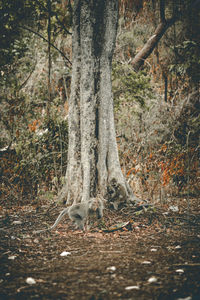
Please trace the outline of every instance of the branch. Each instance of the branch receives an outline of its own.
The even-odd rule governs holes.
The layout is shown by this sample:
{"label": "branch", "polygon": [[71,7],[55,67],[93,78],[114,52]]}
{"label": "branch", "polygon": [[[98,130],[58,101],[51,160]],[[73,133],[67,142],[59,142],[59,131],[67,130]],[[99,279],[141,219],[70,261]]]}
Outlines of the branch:
{"label": "branch", "polygon": [[[41,38],[46,42],[49,43],[49,41],[43,36],[39,33],[28,27],[24,26],[18,26],[21,28],[33,33]],[[67,60],[70,65],[72,65],[71,61],[67,58],[63,52],[54,45],[55,44],[50,43],[51,46],[58,51],[61,55],[62,56]]]}
{"label": "branch", "polygon": [[36,63],[35,64],[33,68],[26,79],[24,81],[19,87],[18,90],[19,91],[24,87],[33,73],[35,69]]}
{"label": "branch", "polygon": [[173,24],[174,24],[175,20],[174,18],[171,19],[163,23],[160,23],[157,27],[153,36],[152,35],[143,47],[136,55],[132,61],[131,63],[133,67],[136,72],[139,71],[140,67],[144,64],[145,59],[151,54],[158,43],[168,28]]}
{"label": "branch", "polygon": [[160,0],[160,20],[161,22],[165,22],[166,21],[165,18],[165,0]]}
{"label": "branch", "polygon": [[187,12],[180,12],[179,10],[178,14],[174,15],[170,19],[166,20],[165,18],[165,14],[164,10],[165,2],[164,0],[160,0],[160,16],[161,22],[157,27],[153,36],[150,37],[150,38],[143,47],[136,55],[133,59],[131,63],[135,71],[137,72],[144,63],[145,59],[151,54],[158,43],[169,27],[170,27],[190,10],[196,8],[200,5],[200,0],[197,0],[190,5],[189,6],[187,10]]}
{"label": "branch", "polygon": [[47,28],[48,40],[48,94],[47,111],[47,115],[49,119],[50,112],[49,114],[50,109],[51,97],[51,0],[47,0],[48,12],[48,24]]}
{"label": "branch", "polygon": [[[64,24],[59,18],[57,13],[52,11],[51,12],[51,13],[53,16],[54,14],[58,23],[63,29],[66,33],[71,35],[72,33],[68,31]],[[48,12],[48,9],[41,3],[37,0],[34,1],[45,11]]]}

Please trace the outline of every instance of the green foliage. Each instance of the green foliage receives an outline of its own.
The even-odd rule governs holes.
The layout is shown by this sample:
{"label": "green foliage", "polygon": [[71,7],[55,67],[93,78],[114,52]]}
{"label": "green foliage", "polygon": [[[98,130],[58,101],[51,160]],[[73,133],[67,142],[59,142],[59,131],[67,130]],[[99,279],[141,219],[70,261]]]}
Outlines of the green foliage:
{"label": "green foliage", "polygon": [[[42,44],[31,35],[27,39],[29,47],[26,52],[26,55],[19,59],[9,67],[11,72],[5,72],[2,76],[0,95],[1,102],[0,106],[1,110],[1,117],[0,122],[2,130],[0,143],[0,147],[3,148],[1,153],[3,157],[2,164],[2,196],[6,199],[15,199],[14,194],[19,199],[25,199],[34,197],[41,191],[47,189],[57,191],[60,185],[66,168],[67,150],[68,126],[62,115],[63,105],[62,99],[55,93],[52,97],[52,101],[48,117],[46,114],[46,107],[48,99],[46,80],[47,82],[47,73],[45,67],[45,60],[40,60],[39,52],[36,57],[39,61],[39,69],[35,64],[35,50],[29,45],[33,44],[37,46],[39,42],[42,51]],[[42,67],[45,70],[41,71]],[[40,63],[44,61],[43,65]]]}
{"label": "green foliage", "polygon": [[[66,169],[67,153],[67,148],[68,126],[66,121],[62,120],[56,106],[52,105],[50,117],[46,117],[42,120],[41,115],[38,110],[37,119],[30,121],[30,117],[33,113],[26,106],[27,110],[24,109],[23,112],[27,118],[19,119],[17,123],[15,119],[15,142],[11,147],[15,149],[12,152],[12,162],[10,161],[11,157],[5,157],[2,170],[3,184],[4,195],[5,199],[13,195],[5,188],[5,182],[9,182],[9,185],[18,193],[20,197],[24,198],[36,196],[38,192],[44,189],[49,189],[57,192]],[[26,99],[21,99],[21,101]]]}
{"label": "green foliage", "polygon": [[155,99],[146,99],[146,106],[140,109],[141,113],[137,114],[131,112],[131,108],[125,103],[122,102],[116,114],[116,125],[121,162],[124,170],[135,192],[147,194],[146,196],[156,200],[163,199],[165,193],[185,193],[190,186],[189,192],[194,195],[198,195],[198,165],[199,143],[200,138],[199,133],[199,123],[198,92],[195,91],[176,105],[160,101],[159,94],[155,93]]}
{"label": "green foliage", "polygon": [[[182,17],[171,27],[167,31],[152,54],[145,62],[144,69],[149,72],[147,77],[144,73],[134,74],[130,64],[136,53],[143,47],[146,42],[154,33],[160,21],[160,11],[159,2],[146,2],[142,11],[133,19],[128,8],[126,18],[122,14],[119,24],[119,30],[115,55],[118,63],[114,62],[113,77],[114,81],[113,85],[115,109],[115,120],[120,158],[123,171],[127,176],[129,183],[135,192],[143,198],[165,201],[171,195],[188,191],[198,196],[199,175],[198,166],[199,138],[199,93],[198,88],[200,76],[199,46],[200,18],[196,9],[189,11],[188,7],[193,1],[189,0],[179,3],[165,2],[165,17],[169,19],[178,11],[182,12]],[[148,89],[148,82],[141,75],[145,75],[146,79],[151,78]],[[126,3],[123,2],[123,13],[126,9]],[[164,102],[164,92],[166,97]]]}
{"label": "green foliage", "polygon": [[1,42],[0,53],[0,69],[9,64],[13,63],[14,59],[21,57],[26,49],[26,44],[20,42],[23,35],[20,26],[22,26],[25,22],[30,24],[33,19],[33,6],[30,1],[18,0],[13,1],[5,0],[0,0],[0,38]]}
{"label": "green foliage", "polygon": [[175,46],[177,55],[179,59],[175,64],[171,64],[168,71],[172,72],[178,76],[181,77],[187,76],[189,79],[193,84],[197,84],[200,80],[200,68],[199,49],[199,45],[194,41],[186,40],[182,42],[182,43]]}
{"label": "green foliage", "polygon": [[[47,54],[48,44],[32,33],[23,29],[23,23],[27,26],[33,25],[37,27],[36,32],[39,31],[45,38],[47,35],[47,24],[48,12],[46,8],[46,1],[24,1],[24,7],[19,6],[19,9],[25,14],[19,19],[12,12],[14,5],[14,1],[6,6],[7,1],[2,5],[4,10],[16,23],[14,28],[14,22],[5,38],[11,41],[1,48],[0,55],[8,60],[1,59],[0,101],[1,115],[0,123],[2,130],[0,144],[1,165],[3,182],[1,186],[3,199],[25,199],[35,197],[38,193],[46,190],[57,192],[59,188],[63,183],[62,181],[66,170],[68,141],[68,124],[64,117],[64,112],[63,105],[66,98],[65,86],[59,85],[59,79],[64,79],[68,70],[58,52],[51,49],[52,64],[51,89],[51,101],[47,115],[47,107],[49,100],[47,85],[48,77],[48,52]],[[63,35],[60,34],[60,25],[58,24],[57,15],[62,5],[62,1],[52,1],[52,43],[56,38],[64,43]],[[31,21],[26,19],[25,5],[27,10],[31,7]],[[67,21],[63,24],[64,20],[60,15],[59,20],[62,20],[62,26],[67,25]],[[63,17],[67,14],[63,9]],[[14,29],[19,30],[14,35]],[[0,35],[3,34],[3,30],[1,30]],[[8,25],[5,19],[5,26]]]}
{"label": "green foliage", "polygon": [[113,90],[115,109],[119,108],[120,103],[125,102],[123,103],[128,103],[134,106],[134,104],[139,104],[140,108],[145,106],[145,99],[148,98],[150,99],[153,98],[153,91],[150,82],[150,77],[143,71],[137,73],[132,69],[130,65],[114,62],[113,67]]}
{"label": "green foliage", "polygon": [[47,187],[53,187],[54,185],[54,190],[58,190],[61,178],[63,175],[66,168],[67,152],[67,137],[68,129],[67,122],[62,120],[56,112],[55,115],[51,115],[51,118],[44,120],[43,124],[36,129],[35,130],[34,121],[32,127],[30,125],[29,128],[25,133],[18,141],[16,149],[18,157],[21,157],[20,162],[18,166],[18,172],[23,175],[24,178],[29,178],[31,182],[37,182],[39,188],[42,188],[43,185]]}
{"label": "green foliage", "polygon": [[[0,71],[8,72],[10,66],[18,59],[24,56],[25,52],[30,45],[24,38],[27,34],[24,25],[38,28],[34,31],[45,30],[47,25],[48,15],[50,12],[51,18],[51,25],[52,35],[54,40],[61,31],[63,35],[68,34],[72,23],[72,8],[69,1],[68,5],[63,4],[63,2],[59,0],[55,1],[51,1],[51,11],[49,12],[46,1],[42,0],[33,1],[25,0],[16,0],[12,1],[8,0],[0,0],[0,38],[1,42],[0,51]],[[0,80],[2,74],[0,73]]]}
{"label": "green foliage", "polygon": [[[154,32],[159,22],[159,11],[158,2],[150,2],[144,1],[137,12],[131,12],[133,5],[128,7],[126,16],[120,16],[116,51],[113,66],[113,89],[115,112],[115,118],[119,147],[119,151],[124,173],[127,177],[134,191],[141,193],[147,191],[150,196],[161,194],[161,190],[170,186],[177,185],[179,193],[188,183],[188,160],[190,164],[189,180],[192,187],[196,185],[197,171],[197,159],[199,136],[199,110],[198,95],[191,92],[192,87],[196,87],[199,81],[199,19],[196,13],[186,16],[169,29],[153,53],[148,59],[148,65],[143,66],[145,70],[135,73],[131,65],[132,59]],[[35,196],[38,192],[57,191],[62,182],[66,167],[67,159],[67,149],[68,127],[63,106],[69,93],[65,78],[70,77],[69,70],[58,52],[51,48],[51,103],[49,103],[48,88],[48,44],[25,28],[32,28],[47,39],[47,26],[49,13],[51,17],[51,41],[69,57],[71,53],[71,42],[68,33],[71,27],[72,12],[71,1],[51,0],[51,11],[48,10],[48,2],[43,0],[14,0],[0,0],[0,38],[1,42],[0,53],[0,103],[1,115],[0,124],[2,128],[0,146],[2,177],[2,188],[4,199],[19,197]],[[163,73],[168,80],[168,102],[163,102]],[[166,18],[172,17],[176,5],[170,1],[166,3]],[[177,4],[181,10],[188,9],[184,4],[192,0]],[[47,109],[48,103],[50,108],[47,116]]]}
{"label": "green foliage", "polygon": [[197,148],[196,147],[198,148],[200,137],[199,127],[200,125],[200,117],[199,119],[200,113],[199,98],[199,94],[198,90],[195,90],[183,101],[182,106],[181,113],[178,117],[176,123],[175,129],[174,131],[174,135],[176,139],[176,142],[186,149],[188,142],[190,146]]}
{"label": "green foliage", "polygon": [[[175,46],[170,39],[174,33],[171,28],[169,38],[167,36],[168,45],[173,45],[170,48],[163,43],[155,52],[155,55],[149,59],[149,65],[145,69],[150,71],[148,75],[143,71],[135,74],[131,66],[131,60],[134,56],[136,42],[141,40],[139,30],[137,34],[137,26],[133,25],[133,28],[121,30],[117,42],[117,46],[116,57],[113,66],[113,87],[115,111],[115,121],[118,140],[118,146],[121,163],[124,174],[127,176],[129,183],[134,191],[143,198],[152,199],[155,201],[165,201],[166,195],[181,193],[185,193],[190,185],[189,192],[197,196],[198,176],[198,165],[199,121],[199,99],[198,92],[191,91],[196,79],[189,74],[190,70],[195,70],[194,66],[199,64],[197,53],[197,42],[193,40],[176,40]],[[175,86],[181,92],[177,93],[176,101],[168,102],[163,101],[163,84],[162,80],[163,72],[169,76],[167,72],[170,68],[170,75],[168,83],[172,83],[173,89],[172,95],[176,94]],[[176,31],[180,32],[184,28],[180,24]],[[192,81],[192,85],[188,86],[190,81]],[[133,37],[133,30],[136,35]]]}

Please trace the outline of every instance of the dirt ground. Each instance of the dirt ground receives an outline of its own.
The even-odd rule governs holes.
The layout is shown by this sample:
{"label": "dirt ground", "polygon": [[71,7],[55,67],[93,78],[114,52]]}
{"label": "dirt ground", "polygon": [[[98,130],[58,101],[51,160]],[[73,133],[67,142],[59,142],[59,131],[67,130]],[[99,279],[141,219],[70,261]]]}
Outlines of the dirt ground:
{"label": "dirt ground", "polygon": [[[86,233],[75,230],[73,225],[66,217],[56,230],[38,235],[33,234],[33,230],[38,230],[53,224],[62,207],[58,207],[47,213],[48,205],[43,203],[39,208],[33,205],[6,207],[0,206],[0,299],[86,299],[90,300],[111,299],[171,299],[182,299],[189,300],[200,299],[200,221],[199,212],[200,204],[198,199],[191,199],[189,213],[187,207],[187,200],[179,199],[179,211],[176,213],[177,202],[136,212],[136,208],[126,208],[119,212],[105,210],[104,224],[108,227],[123,222],[133,220],[131,227],[105,233],[96,226]],[[64,252],[65,256],[60,256]]]}

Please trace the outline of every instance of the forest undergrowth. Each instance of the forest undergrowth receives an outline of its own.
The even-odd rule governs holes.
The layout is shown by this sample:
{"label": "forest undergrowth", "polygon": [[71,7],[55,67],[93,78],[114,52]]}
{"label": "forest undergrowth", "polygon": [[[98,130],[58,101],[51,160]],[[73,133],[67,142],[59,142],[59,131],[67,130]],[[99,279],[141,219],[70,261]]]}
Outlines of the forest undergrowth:
{"label": "forest undergrowth", "polygon": [[[193,23],[196,19],[180,19],[174,26],[170,27],[151,55],[147,58],[143,67],[139,72],[135,72],[132,63],[134,56],[144,45],[146,41],[154,32],[159,20],[159,6],[157,2],[153,6],[147,1],[141,1],[140,5],[130,1],[120,1],[120,15],[115,53],[113,63],[113,94],[114,100],[116,133],[120,159],[122,170],[128,182],[136,195],[153,203],[164,203],[169,199],[179,195],[185,197],[199,197],[199,110],[199,89],[197,65],[198,33]],[[51,50],[51,67],[49,67],[49,56],[47,43],[40,35],[46,36],[48,32],[48,18],[47,12],[41,13],[42,5],[35,3],[34,9],[27,6],[27,14],[34,13],[34,19],[40,28],[39,35],[33,30],[26,30],[34,27],[31,22],[21,31],[18,37],[14,36],[10,48],[6,50],[12,58],[9,63],[4,64],[1,71],[0,107],[2,112],[1,119],[2,132],[0,144],[1,168],[1,205],[9,201],[23,204],[28,201],[35,201],[44,196],[51,198],[60,191],[64,180],[67,165],[68,127],[67,117],[70,92],[71,66],[69,62],[72,58],[71,37],[67,32],[70,27],[70,6],[64,14],[61,4],[53,3],[53,7],[65,23],[65,34],[61,31],[56,18],[52,20],[52,34],[51,38],[54,45]],[[169,3],[165,3],[166,16],[170,16],[175,8]],[[50,87],[47,85],[50,71]],[[12,24],[9,31],[12,38]],[[4,59],[8,58],[5,53]]]}

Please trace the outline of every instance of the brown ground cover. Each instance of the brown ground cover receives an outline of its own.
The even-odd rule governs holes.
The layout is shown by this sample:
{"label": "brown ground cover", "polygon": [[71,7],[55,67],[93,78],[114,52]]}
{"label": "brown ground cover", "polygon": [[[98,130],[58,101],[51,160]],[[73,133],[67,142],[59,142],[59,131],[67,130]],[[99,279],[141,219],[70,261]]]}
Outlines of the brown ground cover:
{"label": "brown ground cover", "polygon": [[[42,205],[39,209],[33,205],[6,207],[0,206],[0,299],[86,299],[90,300],[111,299],[182,299],[189,300],[200,299],[200,219],[198,214],[200,205],[198,199],[192,199],[189,213],[187,209],[187,202],[182,199],[178,199],[180,204],[178,213],[168,209],[170,205],[162,206],[135,213],[135,208],[127,209],[117,212],[106,210],[104,220],[106,227],[133,219],[132,228],[114,231],[107,233],[98,230],[96,226],[86,233],[75,230],[72,224],[67,218],[53,232],[34,235],[32,231],[40,229],[44,226],[52,225],[62,207],[54,209],[50,214],[46,214],[48,205]],[[26,283],[29,276],[34,280],[34,284]],[[66,256],[60,256],[64,251],[69,252]]]}

